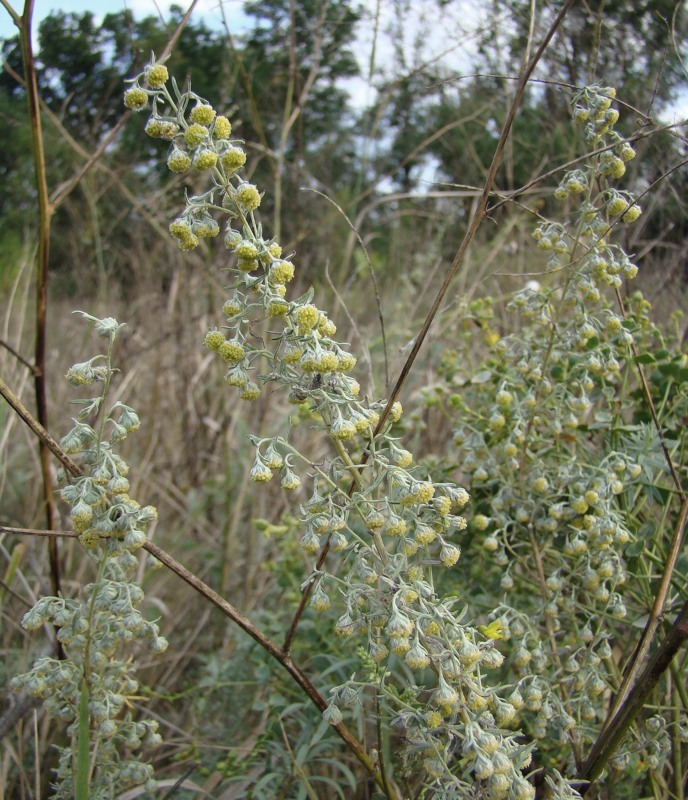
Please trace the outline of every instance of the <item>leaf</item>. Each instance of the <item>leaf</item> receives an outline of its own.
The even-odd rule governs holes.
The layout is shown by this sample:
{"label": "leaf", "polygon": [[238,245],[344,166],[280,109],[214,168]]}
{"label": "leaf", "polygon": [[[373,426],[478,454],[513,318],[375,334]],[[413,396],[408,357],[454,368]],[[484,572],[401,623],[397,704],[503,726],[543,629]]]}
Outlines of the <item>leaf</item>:
{"label": "leaf", "polygon": [[492,372],[488,370],[482,370],[475,374],[471,379],[471,384],[483,384],[489,381],[492,377]]}
{"label": "leaf", "polygon": [[297,305],[307,304],[310,303],[314,296],[314,290],[312,285],[305,293],[298,298],[292,302]]}
{"label": "leaf", "polygon": [[639,364],[652,364],[656,363],[656,359],[652,354],[648,353],[642,353],[634,357],[634,361]]}
{"label": "leaf", "polygon": [[669,363],[667,364],[660,364],[657,368],[659,372],[663,375],[672,377],[677,380],[681,370],[676,363]]}

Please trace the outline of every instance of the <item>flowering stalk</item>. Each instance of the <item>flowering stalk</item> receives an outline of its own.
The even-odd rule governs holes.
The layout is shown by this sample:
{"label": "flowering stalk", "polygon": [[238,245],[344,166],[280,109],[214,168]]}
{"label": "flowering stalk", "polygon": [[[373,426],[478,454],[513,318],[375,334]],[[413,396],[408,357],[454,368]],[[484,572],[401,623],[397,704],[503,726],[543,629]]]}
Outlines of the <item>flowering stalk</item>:
{"label": "flowering stalk", "polygon": [[[631,193],[618,186],[636,152],[615,129],[620,114],[613,106],[615,91],[609,87],[592,86],[572,97],[572,115],[590,152],[586,161],[565,172],[553,196],[564,205],[563,222],[541,218],[533,236],[547,260],[547,284],[533,282],[512,297],[507,310],[520,316],[515,332],[501,339],[493,324],[490,299],[474,301],[467,310],[484,334],[490,355],[474,369],[466,368],[476,347],[467,336],[464,353],[448,353],[442,368],[449,417],[459,412],[452,463],[459,462],[473,489],[475,511],[468,527],[474,533],[470,556],[483,561],[479,588],[489,596],[501,591],[505,597],[498,611],[512,648],[506,675],[526,703],[519,722],[551,759],[576,762],[570,772],[590,777],[584,756],[604,726],[603,693],[618,689],[620,677],[612,653],[612,641],[627,641],[629,607],[639,617],[647,600],[637,588],[639,570],[633,563],[642,549],[643,485],[652,481],[653,451],[661,447],[661,429],[645,429],[632,418],[637,403],[629,401],[628,384],[637,363],[658,332],[647,317],[648,303],[636,292],[618,313],[612,304],[622,285],[635,277],[639,269],[613,237],[616,228],[634,223],[643,211]],[[671,745],[665,722],[656,714],[615,755],[605,732],[595,755],[596,776],[609,758],[614,773],[630,777],[662,766]],[[675,564],[677,534],[667,551],[667,564]],[[664,508],[656,509],[662,516],[670,512],[671,491]]]}
{"label": "flowering stalk", "polygon": [[[320,553],[314,573],[306,580],[310,609],[324,613],[337,598],[341,607],[334,628],[338,636],[362,641],[360,675],[333,690],[324,718],[338,726],[346,705],[361,705],[369,693],[379,698],[380,713],[406,733],[400,773],[417,774],[433,795],[452,785],[494,800],[506,797],[521,800],[534,797],[534,789],[521,773],[530,761],[530,748],[503,726],[515,717],[516,707],[500,695],[503,689],[488,687],[487,673],[501,665],[504,658],[494,644],[500,637],[498,625],[484,626],[485,635],[455,610],[456,600],[440,597],[434,587],[433,566],[454,567],[461,552],[454,540],[467,524],[457,513],[468,501],[468,493],[450,483],[432,481],[413,465],[413,456],[393,434],[402,414],[401,405],[361,400],[359,383],[349,375],[357,359],[335,338],[336,326],[313,302],[313,290],[293,300],[286,292],[296,267],[276,241],[265,236],[256,215],[263,195],[240,175],[247,158],[239,140],[231,139],[231,123],[189,88],[181,93],[163,64],[153,59],[124,94],[125,106],[138,110],[151,106],[146,133],[169,142],[167,164],[174,173],[208,174],[208,188],[203,194],[187,198],[185,209],[170,225],[170,232],[184,252],[221,234],[230,255],[229,271],[232,281],[223,308],[225,324],[206,333],[204,344],[224,366],[226,381],[246,403],[257,401],[268,383],[280,388],[317,423],[333,444],[331,458],[318,467],[285,436],[250,437],[256,451],[250,478],[261,485],[280,475],[282,488],[292,492],[311,480],[312,497],[301,505],[301,546],[308,555]],[[407,682],[405,670],[411,670],[438,687],[433,692]],[[322,571],[326,553],[337,554],[342,577]],[[251,332],[262,328],[268,332],[258,347]]]}
{"label": "flowering stalk", "polygon": [[[139,688],[129,658],[121,651],[134,640],[145,640],[153,652],[163,652],[167,646],[155,623],[148,622],[137,608],[143,600],[143,590],[133,581],[139,562],[135,554],[146,542],[146,529],[158,516],[153,506],[142,507],[129,495],[128,466],[113,447],[141,425],[135,410],[119,402],[105,409],[112,373],[112,347],[121,327],[113,318],[98,319],[82,314],[94,323],[97,334],[108,340],[108,352],[71,367],[66,377],[73,386],[81,387],[99,383],[102,387],[97,397],[76,401],[82,408],[71,431],[59,442],[63,452],[81,459],[82,466],[59,493],[71,508],[70,516],[74,531],[97,568],[94,582],[84,587],[84,599],[67,599],[61,596],[41,598],[22,620],[23,628],[34,632],[44,624],[54,625],[66,659],[40,658],[29,672],[12,679],[12,687],[43,698],[47,712],[68,723],[69,746],[60,749],[54,798],[111,797],[133,786],[156,787],[151,766],[124,754],[124,749],[131,751],[161,742],[155,720],[135,721],[125,708]],[[97,431],[84,420],[100,417]]]}

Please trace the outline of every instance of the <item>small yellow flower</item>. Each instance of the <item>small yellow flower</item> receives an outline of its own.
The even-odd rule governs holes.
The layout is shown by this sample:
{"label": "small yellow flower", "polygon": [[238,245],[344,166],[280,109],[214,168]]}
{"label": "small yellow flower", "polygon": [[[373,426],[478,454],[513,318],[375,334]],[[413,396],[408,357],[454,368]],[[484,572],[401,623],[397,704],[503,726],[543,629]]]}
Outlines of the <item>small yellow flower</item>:
{"label": "small yellow flower", "polygon": [[304,353],[303,349],[291,344],[286,346],[282,359],[285,363],[290,364],[295,364],[300,360]]}
{"label": "small yellow flower", "polygon": [[407,529],[407,524],[403,519],[395,515],[392,515],[387,524],[385,529],[385,533],[390,536],[400,536],[404,535]]}
{"label": "small yellow flower", "polygon": [[315,366],[317,371],[321,373],[333,372],[338,369],[339,364],[339,360],[335,354],[330,351],[325,351],[317,361]]}
{"label": "small yellow flower", "polygon": [[300,335],[301,334],[305,334],[313,330],[318,323],[319,315],[318,309],[313,304],[306,304],[306,305],[299,307],[296,312],[296,317]]}
{"label": "small yellow flower", "polygon": [[312,609],[316,611],[321,612],[328,610],[331,604],[329,597],[322,591],[319,593],[314,593],[309,604]]}
{"label": "small yellow flower", "polygon": [[401,403],[396,400],[392,405],[388,418],[390,422],[394,423],[398,422],[401,417],[403,413],[403,409]]}
{"label": "small yellow flower", "polygon": [[641,207],[637,204],[633,204],[626,212],[622,217],[623,221],[627,223],[631,223],[637,220],[640,216],[642,212]]}
{"label": "small yellow flower", "polygon": [[254,401],[260,397],[261,393],[261,389],[253,382],[249,381],[241,392],[240,395],[241,399],[248,401]]}
{"label": "small yellow flower", "polygon": [[150,87],[156,89],[162,88],[167,81],[169,77],[168,69],[162,64],[157,64],[145,70],[144,75]]}
{"label": "small yellow flower", "polygon": [[245,259],[257,259],[259,252],[255,244],[249,240],[242,240],[236,247],[234,251],[238,258]]}
{"label": "small yellow flower", "polygon": [[336,332],[336,325],[323,314],[321,314],[320,319],[318,325],[318,331],[322,337],[332,337]]}
{"label": "small yellow flower", "polygon": [[184,137],[186,144],[191,147],[195,147],[199,145],[207,139],[209,132],[205,126],[198,124],[192,124],[185,132]]}
{"label": "small yellow flower", "polygon": [[203,171],[214,168],[216,166],[218,158],[217,154],[212,150],[208,149],[204,149],[198,151],[194,157],[193,162],[194,168],[199,171]]}
{"label": "small yellow flower", "polygon": [[213,136],[217,139],[228,139],[231,134],[232,127],[230,121],[224,116],[216,116],[213,132]]}
{"label": "small yellow flower", "polygon": [[242,272],[250,272],[255,270],[259,268],[259,263],[257,259],[243,259],[239,258],[237,262],[236,268]]}
{"label": "small yellow flower", "polygon": [[220,331],[214,330],[208,332],[205,337],[204,343],[207,348],[214,351],[219,349],[225,341],[225,335]]}
{"label": "small yellow flower", "polygon": [[534,491],[540,494],[544,493],[548,490],[549,486],[547,479],[543,477],[539,477],[533,482],[532,486]]}
{"label": "small yellow flower", "polygon": [[445,545],[442,549],[440,555],[440,560],[445,567],[449,568],[455,565],[459,559],[461,552],[458,548],[450,545]]}
{"label": "small yellow flower", "polygon": [[430,664],[430,659],[426,650],[420,643],[416,643],[406,654],[404,658],[405,663],[412,669],[423,669]]}
{"label": "small yellow flower", "polygon": [[124,92],[124,103],[127,108],[138,111],[146,107],[148,99],[148,95],[146,91],[139,87],[133,87]]}
{"label": "small yellow flower", "polygon": [[187,171],[191,165],[191,158],[183,151],[177,148],[175,148],[168,158],[167,161],[168,168],[173,172],[181,174]]}
{"label": "small yellow flower", "polygon": [[413,454],[409,451],[404,449],[400,449],[395,452],[394,457],[394,461],[396,465],[404,469],[408,468],[412,464],[413,460]]}
{"label": "small yellow flower", "polygon": [[289,305],[286,301],[279,299],[280,300],[272,299],[267,308],[267,313],[269,317],[285,317],[289,310]]}
{"label": "small yellow flower", "polygon": [[210,105],[199,103],[191,111],[189,117],[190,121],[204,126],[208,126],[215,120],[216,114],[215,110]]}
{"label": "small yellow flower", "polygon": [[494,413],[489,419],[488,423],[491,430],[496,431],[504,427],[506,420],[504,416],[500,413]]}
{"label": "small yellow flower", "polygon": [[259,207],[261,200],[261,196],[257,188],[253,184],[247,183],[243,183],[237,188],[235,196],[237,201],[243,206],[246,211],[253,211]]}
{"label": "small yellow flower", "polygon": [[284,260],[279,260],[272,265],[269,272],[269,281],[271,285],[282,285],[292,280],[294,276],[294,264]]}
{"label": "small yellow flower", "polygon": [[472,527],[479,531],[483,531],[486,530],[489,524],[489,518],[482,514],[476,514],[472,520]]}
{"label": "small yellow flower", "polygon": [[241,168],[246,162],[246,154],[241,148],[235,147],[230,147],[221,157],[221,164],[230,174]]}
{"label": "small yellow flower", "polygon": [[578,497],[573,500],[570,505],[572,509],[575,513],[580,515],[584,514],[588,511],[589,505],[584,497]]}
{"label": "small yellow flower", "polygon": [[354,424],[348,420],[345,420],[339,417],[332,424],[331,429],[331,433],[334,438],[340,440],[344,440],[349,439],[356,435],[356,428]]}
{"label": "small yellow flower", "polygon": [[82,501],[80,501],[72,510],[70,516],[74,531],[78,533],[82,533],[88,528],[92,521],[94,516],[92,508]]}
{"label": "small yellow flower", "polygon": [[608,201],[606,206],[608,213],[612,216],[616,216],[626,211],[629,207],[627,202],[621,195],[615,195]]}
{"label": "small yellow flower", "polygon": [[414,498],[414,501],[420,504],[425,504],[430,502],[434,496],[435,490],[434,485],[430,482],[424,481],[426,482],[419,482],[412,487],[412,494]]}
{"label": "small yellow flower", "polygon": [[242,360],[245,354],[243,346],[239,343],[235,341],[225,341],[219,346],[218,351],[223,360],[229,363],[236,363]]}
{"label": "small yellow flower", "polygon": [[486,626],[479,626],[478,629],[486,638],[498,640],[504,638],[503,627],[503,623],[499,620],[494,620]]}
{"label": "small yellow flower", "polygon": [[342,353],[339,358],[338,372],[348,372],[356,366],[357,360],[355,357],[348,353]]}
{"label": "small yellow flower", "polygon": [[436,539],[437,535],[436,531],[426,525],[418,525],[415,530],[414,535],[415,542],[422,546],[429,544]]}
{"label": "small yellow flower", "polygon": [[178,239],[178,245],[179,249],[185,252],[189,251],[193,249],[198,246],[200,240],[196,235],[192,233],[191,235],[185,238]]}
{"label": "small yellow flower", "polygon": [[449,515],[451,511],[452,505],[451,501],[448,497],[444,496],[435,497],[433,501],[433,505],[435,509],[440,515],[445,516]]}
{"label": "small yellow flower", "polygon": [[249,474],[250,480],[254,482],[267,482],[271,480],[273,476],[271,469],[261,461],[257,460]]}
{"label": "small yellow flower", "polygon": [[442,725],[443,719],[442,714],[435,710],[428,713],[426,719],[428,727],[433,728],[440,727],[438,726]]}
{"label": "small yellow flower", "polygon": [[628,143],[624,143],[618,151],[619,156],[625,163],[631,160],[636,157],[636,152],[634,148]]}
{"label": "small yellow flower", "polygon": [[146,134],[153,138],[158,138],[166,140],[171,140],[176,136],[179,130],[178,126],[174,122],[158,118],[151,118],[146,125],[145,130]]}

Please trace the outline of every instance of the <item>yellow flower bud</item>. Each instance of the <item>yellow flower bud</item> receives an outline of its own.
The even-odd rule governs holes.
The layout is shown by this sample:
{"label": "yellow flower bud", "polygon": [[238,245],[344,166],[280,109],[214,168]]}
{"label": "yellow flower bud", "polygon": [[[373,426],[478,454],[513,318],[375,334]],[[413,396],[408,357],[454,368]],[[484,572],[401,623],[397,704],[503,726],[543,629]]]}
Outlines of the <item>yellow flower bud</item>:
{"label": "yellow flower bud", "polygon": [[231,134],[232,127],[230,121],[225,116],[218,116],[215,120],[213,131],[213,136],[217,139],[228,139]]}
{"label": "yellow flower bud", "polygon": [[157,64],[146,69],[144,73],[146,79],[150,87],[156,89],[162,88],[169,78],[168,68],[162,64]]}
{"label": "yellow flower bud", "polygon": [[198,124],[191,124],[183,136],[187,145],[191,147],[196,147],[207,139],[209,132],[205,126]]}
{"label": "yellow flower bud", "polygon": [[127,108],[138,111],[146,107],[148,99],[148,95],[146,91],[139,87],[133,87],[124,92],[124,103]]}
{"label": "yellow flower bud", "polygon": [[211,105],[199,103],[190,111],[189,118],[191,122],[206,126],[210,125],[215,119],[216,113]]}

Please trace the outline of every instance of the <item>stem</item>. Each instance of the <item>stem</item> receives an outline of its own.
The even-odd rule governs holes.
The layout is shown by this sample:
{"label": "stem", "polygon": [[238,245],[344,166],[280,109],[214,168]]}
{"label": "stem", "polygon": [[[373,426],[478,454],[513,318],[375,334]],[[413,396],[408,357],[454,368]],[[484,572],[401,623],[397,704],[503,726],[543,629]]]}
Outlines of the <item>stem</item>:
{"label": "stem", "polygon": [[100,457],[100,449],[104,434],[105,425],[109,416],[105,408],[105,403],[109,389],[112,375],[112,356],[114,347],[115,335],[110,336],[106,361],[106,371],[101,394],[99,427],[97,433],[98,448],[97,451],[97,457]]}
{"label": "stem", "polygon": [[[497,171],[500,164],[504,148],[529,79],[554,34],[575,1],[567,0],[553,23],[532,59],[521,75],[512,104],[507,115],[480,198],[477,209],[465,235],[431,307],[391,393],[373,434],[373,439],[380,433],[415,361],[430,328],[453,279],[461,266],[470,244],[488,213],[487,209]],[[312,579],[305,588],[289,629],[284,646],[285,652],[288,652],[314,584]],[[329,551],[329,537],[316,562],[316,571],[321,568]],[[368,460],[369,452],[365,452],[359,469],[363,469]],[[356,484],[352,482],[348,495],[352,495]]]}
{"label": "stem", "polygon": [[471,243],[481,225],[488,215],[488,204],[496,176],[515,117],[530,77],[552,38],[573,4],[576,0],[567,0],[555,19],[532,59],[521,75],[496,148],[475,213],[431,307],[391,393],[374,433],[375,436],[380,432],[390,412],[392,405],[396,400],[416,359],[430,328],[453,279],[461,266]]}
{"label": "stem", "polygon": [[[48,279],[51,219],[55,210],[50,203],[46,175],[46,166],[36,73],[32,45],[32,26],[33,0],[26,0],[21,20],[20,38],[25,77],[38,208],[38,247],[34,365],[34,385],[38,423],[46,430],[48,426],[48,414],[46,380],[47,285]],[[47,529],[55,528],[57,516],[54,500],[49,451],[43,439],[39,439],[39,456],[41,467],[43,491]],[[52,592],[56,597],[60,592],[60,571],[57,539],[48,539],[48,550]]]}
{"label": "stem", "polygon": [[[532,552],[535,560],[541,597],[546,601],[548,596],[548,592],[541,554],[534,535],[532,525],[529,525],[529,535]],[[547,615],[545,618],[549,642],[553,659],[560,671],[563,670],[551,618]],[[574,728],[568,732],[571,742],[572,749],[577,768],[581,767],[582,759],[579,742]],[[572,717],[572,711],[569,701],[568,692],[562,682],[561,689],[565,701],[564,705],[568,714]]]}
{"label": "stem", "polygon": [[[144,545],[145,549],[217,608],[253,639],[281,665],[301,688],[320,711],[326,710],[328,704],[309,679],[292,660],[289,654],[281,648],[216,592],[167,553],[156,545],[149,541]],[[380,774],[374,763],[362,745],[343,723],[332,725],[347,746],[373,778],[375,782],[390,800],[400,800],[393,790],[386,789]]]}
{"label": "stem", "polygon": [[[672,573],[680,551],[680,547],[688,518],[688,500],[684,499],[673,535],[665,566],[653,605],[644,630],[633,654],[626,667],[621,685],[612,703],[606,719],[599,735],[598,742],[604,737],[629,694],[634,681],[647,655],[655,633],[660,623],[670,586]],[[634,689],[639,686],[640,678]]]}

